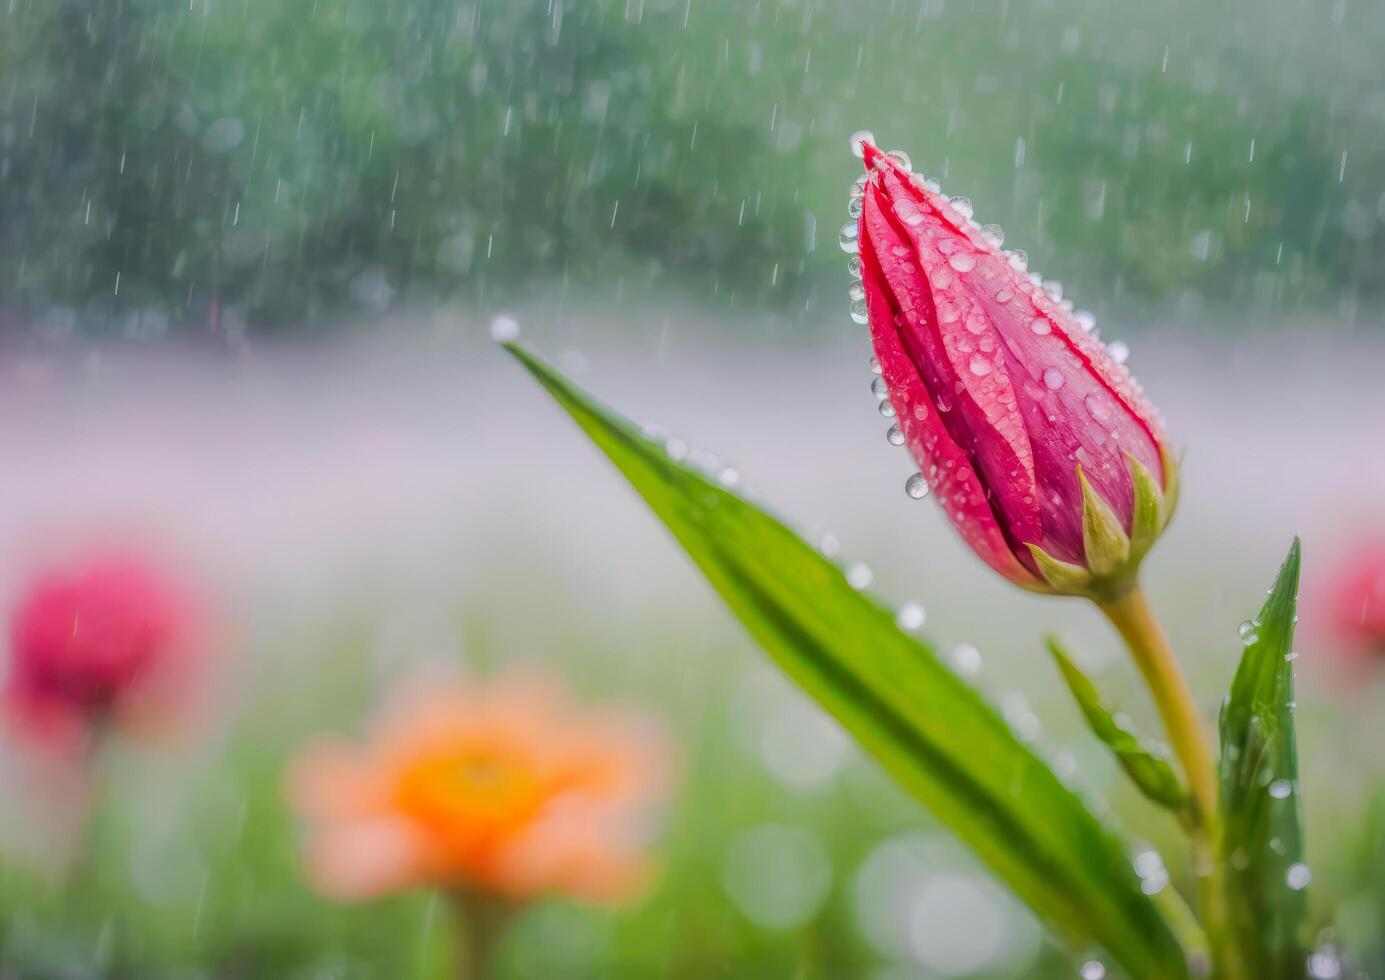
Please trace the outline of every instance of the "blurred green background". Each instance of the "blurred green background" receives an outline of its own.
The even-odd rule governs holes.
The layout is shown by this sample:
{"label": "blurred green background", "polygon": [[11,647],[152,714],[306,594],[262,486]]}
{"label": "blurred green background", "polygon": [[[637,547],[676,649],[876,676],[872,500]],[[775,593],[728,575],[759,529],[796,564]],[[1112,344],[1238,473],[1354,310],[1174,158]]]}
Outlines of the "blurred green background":
{"label": "blurred green background", "polygon": [[1380,67],[1385,8],[1346,0],[1135,5],[1086,0],[395,0],[13,0],[0,33],[0,291],[9,320],[42,317],[48,330],[151,337],[174,331],[300,330],[344,317],[459,304],[483,308],[511,290],[536,288],[611,298],[684,295],[719,308],[767,309],[802,322],[816,303],[836,303],[835,242],[853,169],[847,135],[866,127],[1006,229],[1010,242],[1095,310],[1254,311],[1255,321],[1307,311],[1350,324],[1378,309],[1385,283],[1385,82]]}
{"label": "blurred green background", "polygon": [[0,980],[443,977],[452,961],[447,905],[426,893],[353,908],[315,898],[303,884],[281,770],[303,739],[325,730],[358,733],[378,696],[414,665],[440,660],[483,672],[511,660],[544,659],[593,699],[642,703],[665,717],[681,743],[683,779],[655,851],[665,871],[649,900],[612,912],[547,901],[528,909],[499,940],[498,978],[1071,978],[1094,951],[1066,950],[768,665],[616,476],[484,336],[495,312],[514,312],[533,346],[639,422],[655,422],[736,464],[749,490],[842,562],[869,561],[878,594],[927,608],[922,634],[974,681],[1061,771],[1163,856],[1176,887],[1191,893],[1176,826],[1140,803],[1087,733],[1038,641],[1056,630],[1147,731],[1156,722],[1114,640],[1085,609],[1009,590],[958,544],[936,507],[900,492],[913,465],[883,440],[861,331],[847,323],[846,272],[837,240],[858,166],[849,134],[866,128],[960,195],[1104,326],[1146,328],[1130,363],[1189,451],[1180,517],[1149,562],[1149,584],[1210,721],[1239,651],[1235,627],[1257,608],[1293,532],[1306,539],[1300,720],[1313,923],[1340,976],[1385,976],[1385,676],[1342,661],[1314,620],[1316,582],[1344,546],[1385,524],[1385,337],[1378,330],[1385,293],[1385,5],[1357,0],[1137,4],[1055,0],[0,0],[0,535],[0,594],[32,558],[89,533],[153,542],[203,571],[231,628],[225,678],[207,718],[172,749],[114,745],[100,763],[108,786],[79,875],[54,876],[42,799],[30,794],[14,747],[0,747]]}

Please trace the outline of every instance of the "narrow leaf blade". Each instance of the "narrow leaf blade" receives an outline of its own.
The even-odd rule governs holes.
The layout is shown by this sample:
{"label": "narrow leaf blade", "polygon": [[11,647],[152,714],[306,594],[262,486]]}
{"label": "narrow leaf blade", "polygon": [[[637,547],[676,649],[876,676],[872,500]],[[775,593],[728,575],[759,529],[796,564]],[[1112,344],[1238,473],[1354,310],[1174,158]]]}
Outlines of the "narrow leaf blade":
{"label": "narrow leaf blade", "polygon": [[1187,794],[1179,777],[1165,756],[1131,729],[1125,721],[1102,702],[1098,688],[1075,664],[1055,638],[1048,638],[1046,643],[1089,726],[1097,737],[1110,748],[1127,774],[1146,797],[1174,811],[1181,811],[1187,803]]}
{"label": "narrow leaf blade", "polygon": [[923,645],[897,628],[890,612],[850,586],[840,570],[781,523],[669,456],[665,449],[523,349],[511,346],[512,352],[619,468],[677,539],[747,629],[787,673],[835,716],[900,782],[964,841],[1045,920],[1076,944],[1099,943],[1134,977],[1186,978],[1185,953],[1155,904],[1144,894],[1121,840],[1109,831],[973,690],[964,684]]}
{"label": "narrow leaf blade", "polygon": [[1303,939],[1308,871],[1303,861],[1303,838],[1295,740],[1292,648],[1301,551],[1296,538],[1262,610],[1244,635],[1245,649],[1221,715],[1221,792],[1224,827],[1223,855],[1231,898],[1232,927],[1251,975],[1268,979],[1303,977],[1307,952]]}

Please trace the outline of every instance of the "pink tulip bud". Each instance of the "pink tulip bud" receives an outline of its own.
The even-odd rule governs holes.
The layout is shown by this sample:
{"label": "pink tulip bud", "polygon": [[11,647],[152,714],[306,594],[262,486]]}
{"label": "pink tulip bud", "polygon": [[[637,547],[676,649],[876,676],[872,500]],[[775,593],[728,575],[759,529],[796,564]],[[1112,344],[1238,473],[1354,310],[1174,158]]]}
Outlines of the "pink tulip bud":
{"label": "pink tulip bud", "polygon": [[20,595],[10,623],[10,665],[3,699],[12,723],[31,741],[62,751],[79,750],[95,724],[105,721],[140,721],[177,713],[179,697],[185,693],[199,632],[194,606],[187,593],[156,568],[139,558],[101,555],[73,568],[53,569],[35,576]]}
{"label": "pink tulip bud", "polygon": [[1132,377],[1051,291],[1027,272],[1023,254],[1001,251],[999,235],[972,222],[969,202],[943,197],[935,183],[918,178],[901,162],[864,143],[867,176],[852,193],[860,195],[857,240],[862,289],[874,348],[902,437],[947,515],[973,550],[1006,578],[1029,589],[1105,599],[1120,594],[1131,586],[1140,560],[1166,524],[1176,499],[1176,468],[1161,421]]}

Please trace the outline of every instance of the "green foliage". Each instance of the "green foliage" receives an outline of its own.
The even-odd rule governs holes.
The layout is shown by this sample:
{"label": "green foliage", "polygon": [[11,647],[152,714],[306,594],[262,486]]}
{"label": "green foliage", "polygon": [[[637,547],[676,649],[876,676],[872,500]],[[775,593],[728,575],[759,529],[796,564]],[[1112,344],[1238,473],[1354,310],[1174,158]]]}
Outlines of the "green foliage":
{"label": "green foliage", "polygon": [[1308,871],[1303,859],[1302,824],[1295,739],[1292,649],[1300,563],[1299,543],[1296,539],[1258,616],[1244,627],[1245,650],[1221,715],[1221,796],[1224,825],[1222,858],[1226,863],[1233,931],[1251,976],[1259,978],[1302,978],[1307,952],[1303,942]]}
{"label": "green foliage", "polygon": [[180,0],[57,0],[19,4],[6,17],[0,56],[0,292],[6,303],[104,331],[148,337],[183,325],[230,330],[456,300],[484,305],[538,285],[587,288],[622,297],[678,288],[716,304],[814,311],[840,288],[840,257],[832,243],[857,163],[845,154],[848,133],[865,125],[1007,229],[1009,239],[1089,307],[1201,297],[1239,309],[1356,304],[1381,298],[1385,229],[1374,102],[1385,19],[1378,4],[1343,5],[1341,19],[1287,0],[1259,4],[1256,32],[1245,32],[1238,12],[1184,0],[1140,10],[1083,0],[1039,4],[806,0],[790,5],[720,0],[569,3],[327,0],[189,4]]}
{"label": "green foliage", "polygon": [[1096,686],[1073,662],[1056,639],[1049,637],[1046,644],[1093,733],[1114,753],[1118,762],[1142,793],[1151,800],[1174,811],[1180,811],[1188,804],[1186,791],[1164,752],[1133,731],[1126,719],[1104,704]]}
{"label": "green foliage", "polygon": [[1122,844],[972,690],[942,665],[928,648],[900,630],[886,610],[847,583],[842,571],[778,522],[688,466],[521,348],[510,346],[513,353],[622,472],[678,540],[748,630],[787,673],[825,707],[911,792],[958,835],[1049,924],[1078,943],[1099,942],[1134,976],[1186,977],[1185,955],[1166,920],[1142,889]]}

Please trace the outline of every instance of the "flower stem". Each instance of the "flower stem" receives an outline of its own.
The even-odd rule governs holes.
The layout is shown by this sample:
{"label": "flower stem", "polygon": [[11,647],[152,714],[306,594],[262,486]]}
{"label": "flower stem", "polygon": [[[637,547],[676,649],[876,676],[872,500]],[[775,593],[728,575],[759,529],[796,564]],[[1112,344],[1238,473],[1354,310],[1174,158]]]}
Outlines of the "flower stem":
{"label": "flower stem", "polygon": [[1241,980],[1246,975],[1237,953],[1229,944],[1227,895],[1220,853],[1221,828],[1218,800],[1217,768],[1192,693],[1143,591],[1137,585],[1122,596],[1097,605],[1115,627],[1129,649],[1153,697],[1172,748],[1183,768],[1192,805],[1184,825],[1189,835],[1204,924],[1212,948],[1214,975],[1221,980]]}
{"label": "flower stem", "polygon": [[509,904],[469,890],[458,890],[451,893],[456,937],[454,977],[458,980],[481,980],[490,975],[495,943],[510,917],[512,909]]}

